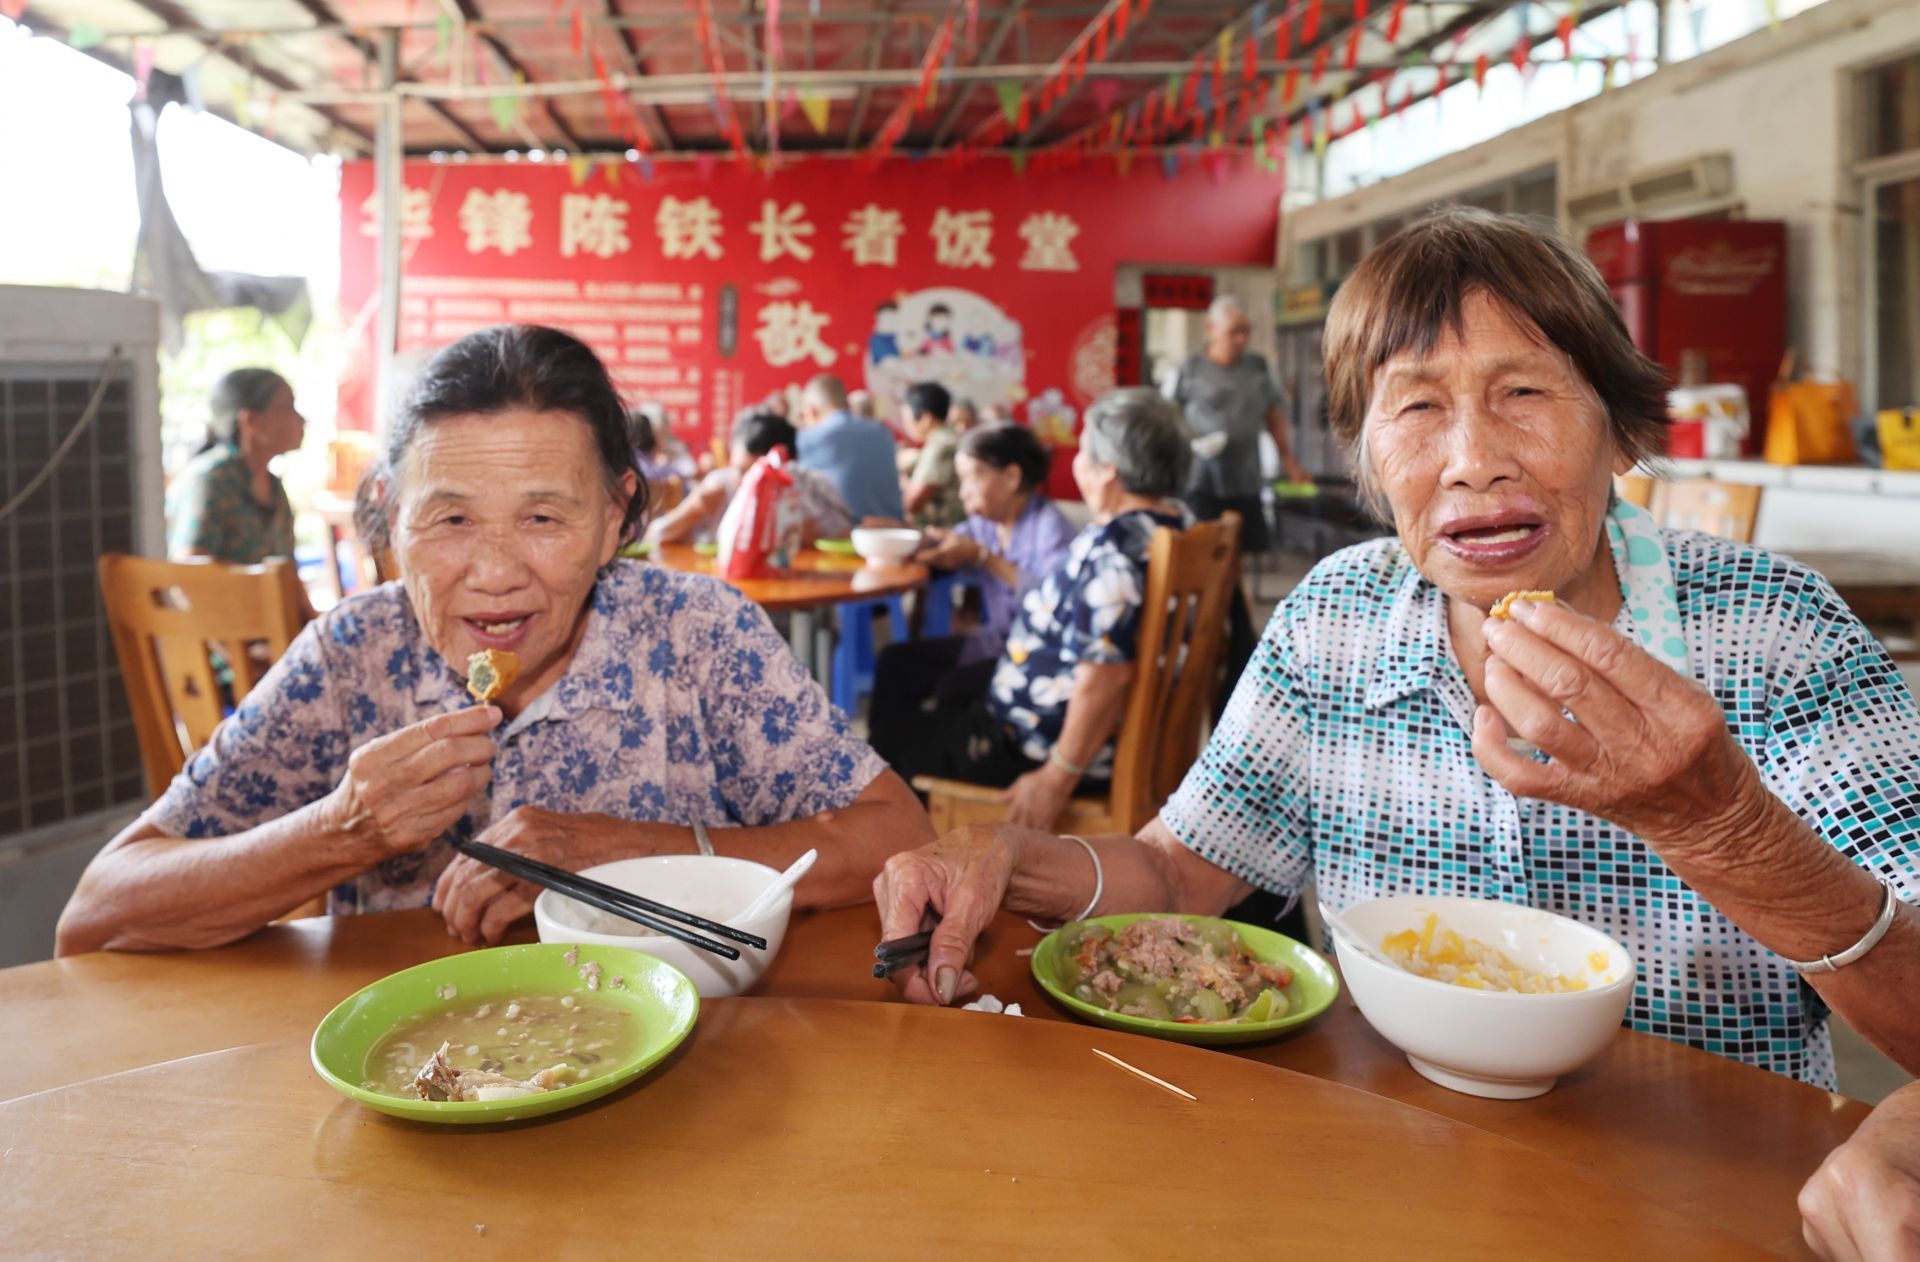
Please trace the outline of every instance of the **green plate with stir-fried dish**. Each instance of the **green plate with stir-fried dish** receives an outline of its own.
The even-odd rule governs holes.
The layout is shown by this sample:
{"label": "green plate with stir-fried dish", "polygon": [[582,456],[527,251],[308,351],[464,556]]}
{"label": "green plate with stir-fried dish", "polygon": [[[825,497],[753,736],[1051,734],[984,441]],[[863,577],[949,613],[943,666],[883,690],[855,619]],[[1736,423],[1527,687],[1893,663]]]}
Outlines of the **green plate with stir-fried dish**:
{"label": "green plate with stir-fried dish", "polygon": [[627,948],[554,943],[502,947],[456,955],[408,968],[375,982],[342,1002],[320,1023],[312,1040],[312,1061],[322,1077],[343,1094],[385,1114],[438,1123],[497,1123],[555,1113],[604,1096],[640,1076],[672,1052],[692,1029],[700,1007],[696,990],[684,973],[655,957]]}
{"label": "green plate with stir-fried dish", "polygon": [[1163,914],[1110,915],[1069,924],[1043,938],[1031,958],[1032,975],[1049,995],[1084,1019],[1120,1030],[1194,1044],[1229,1044],[1259,1041],[1308,1022],[1328,1008],[1340,990],[1336,972],[1323,956],[1293,939],[1267,929],[1213,917]]}

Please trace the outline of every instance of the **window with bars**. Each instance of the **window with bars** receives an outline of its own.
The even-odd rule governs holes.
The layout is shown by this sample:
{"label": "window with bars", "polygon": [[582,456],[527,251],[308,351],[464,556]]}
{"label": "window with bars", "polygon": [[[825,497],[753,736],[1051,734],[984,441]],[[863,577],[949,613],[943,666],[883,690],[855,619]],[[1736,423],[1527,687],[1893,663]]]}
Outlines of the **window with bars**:
{"label": "window with bars", "polygon": [[[0,836],[39,828],[143,798],[145,789],[138,745],[98,584],[96,558],[106,551],[136,552],[135,470],[132,466],[131,382],[123,375],[110,382],[95,420],[49,478],[12,515],[0,519]],[[10,500],[38,473],[83,413],[98,377],[98,364],[0,365],[0,503]]]}

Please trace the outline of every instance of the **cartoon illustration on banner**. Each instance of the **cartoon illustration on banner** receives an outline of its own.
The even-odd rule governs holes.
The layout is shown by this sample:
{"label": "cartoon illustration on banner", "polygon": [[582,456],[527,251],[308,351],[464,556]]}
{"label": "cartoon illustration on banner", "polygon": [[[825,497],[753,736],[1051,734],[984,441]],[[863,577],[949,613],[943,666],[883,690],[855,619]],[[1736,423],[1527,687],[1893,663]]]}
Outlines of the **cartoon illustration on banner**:
{"label": "cartoon illustration on banner", "polygon": [[991,300],[973,291],[948,286],[898,293],[877,304],[865,354],[865,385],[875,398],[890,407],[916,382],[938,382],[957,396],[972,400],[978,406],[1010,407],[1025,400],[1027,356],[1022,327]]}

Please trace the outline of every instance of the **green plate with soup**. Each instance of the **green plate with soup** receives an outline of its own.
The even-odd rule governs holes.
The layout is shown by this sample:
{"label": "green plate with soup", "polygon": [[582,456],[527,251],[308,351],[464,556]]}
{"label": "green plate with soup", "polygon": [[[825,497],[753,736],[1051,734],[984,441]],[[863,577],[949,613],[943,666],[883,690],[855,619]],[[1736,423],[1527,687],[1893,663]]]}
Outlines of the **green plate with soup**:
{"label": "green plate with soup", "polygon": [[319,1025],[312,1040],[312,1061],[321,1076],[341,1093],[378,1111],[415,1120],[453,1124],[509,1122],[559,1112],[604,1096],[638,1077],[669,1055],[690,1032],[698,1015],[699,997],[687,976],[663,960],[626,948],[554,943],[499,947],[446,957],[391,974],[342,1001]]}
{"label": "green plate with soup", "polygon": [[[1045,937],[1035,950],[1030,963],[1035,980],[1055,1000],[1084,1019],[1111,1028],[1190,1044],[1221,1045],[1259,1041],[1307,1023],[1328,1009],[1340,991],[1334,967],[1316,951],[1275,931],[1213,917],[1151,913],[1103,916],[1069,924]],[[1170,980],[1155,976],[1163,962],[1174,966]],[[1135,922],[1159,922],[1128,934]]]}

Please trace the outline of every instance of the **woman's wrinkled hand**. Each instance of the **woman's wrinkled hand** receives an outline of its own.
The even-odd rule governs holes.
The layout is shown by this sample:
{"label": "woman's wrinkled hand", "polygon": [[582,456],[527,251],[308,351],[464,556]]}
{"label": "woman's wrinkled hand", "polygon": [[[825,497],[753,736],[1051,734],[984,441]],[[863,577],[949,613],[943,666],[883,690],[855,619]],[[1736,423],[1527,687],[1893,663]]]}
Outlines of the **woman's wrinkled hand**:
{"label": "woman's wrinkled hand", "polygon": [[874,894],[881,921],[883,942],[911,936],[933,925],[928,957],[922,964],[896,973],[891,977],[907,999],[919,1003],[944,1005],[979,988],[968,968],[976,940],[994,918],[1007,892],[1015,862],[1015,847],[995,826],[975,825],[956,830],[931,845],[893,855],[874,882]]}
{"label": "woman's wrinkled hand", "polygon": [[503,718],[498,707],[476,706],[434,716],[372,740],[354,751],[339,785],[328,798],[327,811],[337,829],[367,845],[378,860],[426,847],[466,814],[471,798],[490,784],[494,744],[488,734]]}
{"label": "woman's wrinkled hand", "polygon": [[[1703,688],[1669,668],[1605,625],[1559,604],[1518,601],[1511,620],[1489,618],[1484,632],[1490,651],[1485,673],[1486,703],[1476,711],[1472,739],[1474,753],[1487,772],[1515,795],[1558,802],[1604,818],[1655,843],[1715,844],[1745,835],[1773,803],[1752,763],[1733,736],[1719,704]],[[1510,733],[1525,738],[1551,758],[1544,763],[1519,754],[1506,744]]]}
{"label": "woman's wrinkled hand", "polygon": [[[569,814],[521,805],[483,831],[475,840],[572,871],[623,858],[671,851],[671,843],[648,849],[648,826],[600,814]],[[540,889],[470,857],[458,854],[442,873],[435,889],[432,905],[441,912],[450,933],[472,944],[495,944],[513,923],[530,914]]]}
{"label": "woman's wrinkled hand", "polygon": [[1835,1149],[1804,1187],[1798,1198],[1806,1244],[1826,1262],[1913,1262],[1920,1257],[1920,1084],[1910,1084],[1884,1101],[1847,1142]]}
{"label": "woman's wrinkled hand", "polygon": [[1071,799],[1079,779],[1049,760],[1035,770],[1023,775],[1000,794],[1000,801],[1007,806],[1006,823],[1012,826],[1050,830]]}

